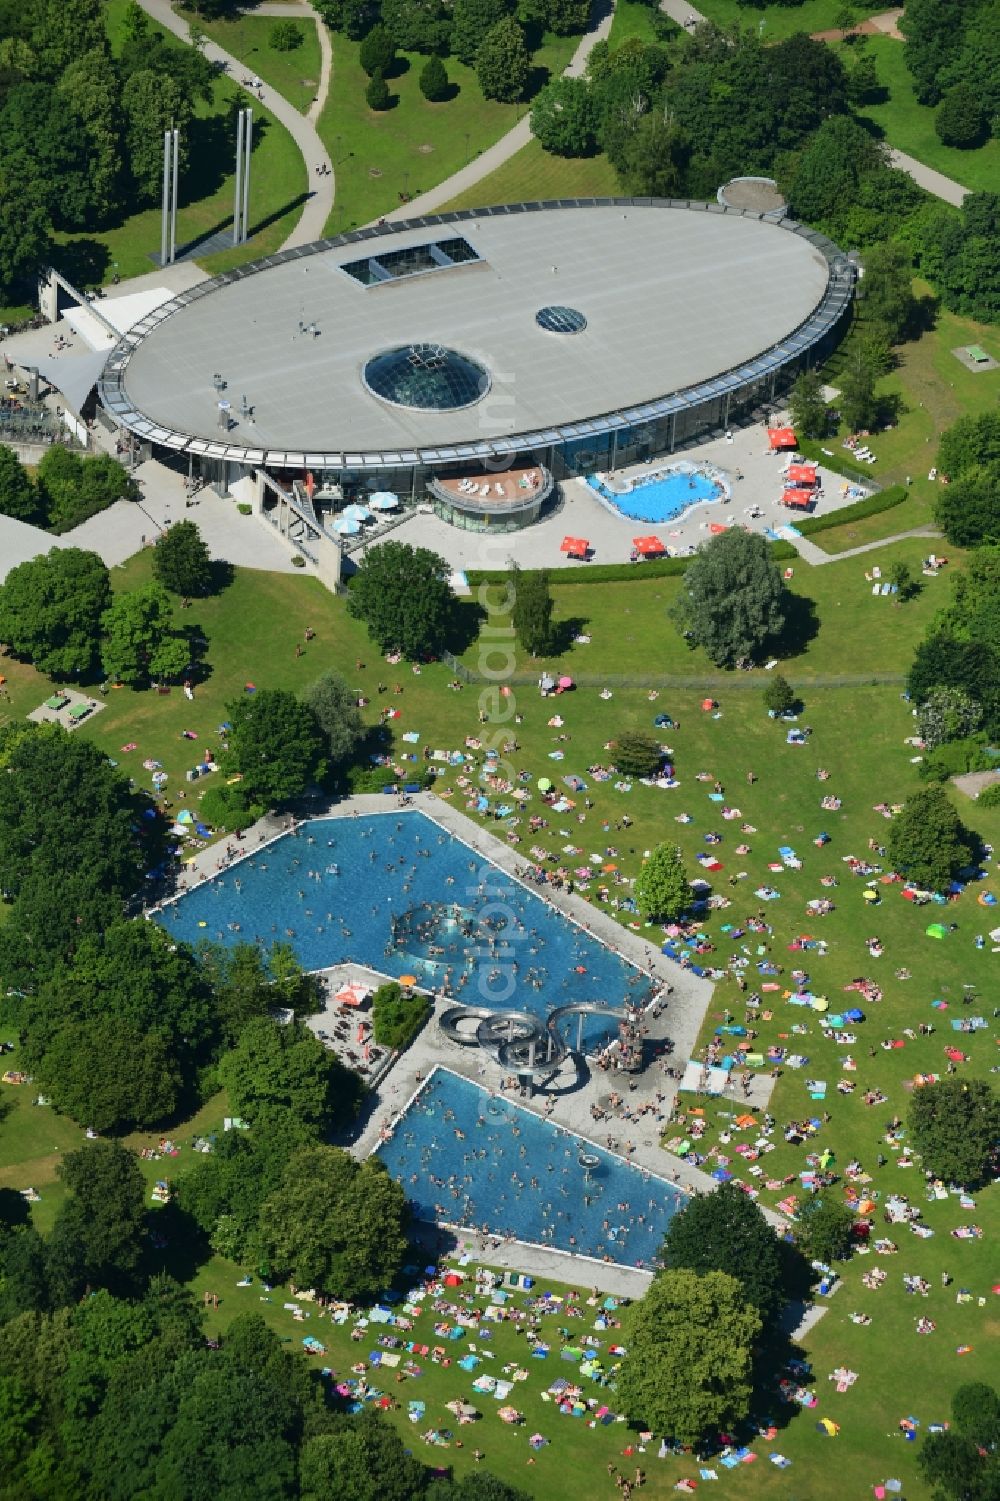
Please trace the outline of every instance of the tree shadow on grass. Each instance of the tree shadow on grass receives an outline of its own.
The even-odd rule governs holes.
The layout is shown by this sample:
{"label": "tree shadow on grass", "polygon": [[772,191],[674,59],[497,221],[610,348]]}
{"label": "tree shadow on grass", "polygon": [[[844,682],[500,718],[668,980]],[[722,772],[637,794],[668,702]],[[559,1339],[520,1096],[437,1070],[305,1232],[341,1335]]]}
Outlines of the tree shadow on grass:
{"label": "tree shadow on grass", "polygon": [[53,265],[70,283],[79,288],[102,285],[111,261],[111,252],[103,242],[87,237],[81,237],[64,244],[53,247],[52,256]]}
{"label": "tree shadow on grass", "polygon": [[553,622],[549,650],[545,656],[561,656],[569,652],[576,637],[584,632],[589,622],[586,617],[578,616],[572,616]]}
{"label": "tree shadow on grass", "polygon": [[770,643],[775,653],[785,658],[793,658],[804,653],[809,645],[817,636],[820,623],[816,602],[806,596],[788,592],[784,603],[785,613],[785,625],[779,636]]}
{"label": "tree shadow on grass", "polygon": [[485,609],[478,603],[467,599],[455,600],[448,631],[448,646],[450,651],[459,656],[475,642],[487,617]]}
{"label": "tree shadow on grass", "polygon": [[198,1271],[212,1256],[212,1249],[206,1236],[192,1216],[172,1201],[160,1209],[149,1211],[147,1218],[150,1234],[145,1244],[139,1273],[144,1281],[149,1277],[166,1273],[182,1284],[188,1284]]}

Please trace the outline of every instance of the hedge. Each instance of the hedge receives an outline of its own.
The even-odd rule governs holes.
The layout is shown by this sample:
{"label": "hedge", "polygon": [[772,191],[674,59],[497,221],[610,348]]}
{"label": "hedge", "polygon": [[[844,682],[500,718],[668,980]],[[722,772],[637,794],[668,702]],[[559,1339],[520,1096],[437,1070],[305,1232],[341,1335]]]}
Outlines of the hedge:
{"label": "hedge", "polygon": [[418,993],[405,993],[397,982],[389,982],[379,987],[373,995],[373,1020],[375,1043],[396,1050],[404,1050],[419,1032],[431,1014],[431,1005],[426,996]]}
{"label": "hedge", "polygon": [[[641,563],[589,564],[578,570],[567,567],[550,571],[550,585],[554,588],[581,583],[613,583],[634,579],[645,579],[683,576],[692,559],[692,555],[681,557],[670,557]],[[500,585],[509,578],[509,571],[465,569],[466,578],[472,590],[482,585]],[[771,557],[777,562],[787,561],[798,556],[792,543],[780,540],[770,544]]]}
{"label": "hedge", "polygon": [[891,509],[899,505],[908,498],[909,492],[904,485],[894,485],[863,500],[837,510],[806,518],[799,522],[794,523],[800,534],[806,536],[852,524],[865,518]]}

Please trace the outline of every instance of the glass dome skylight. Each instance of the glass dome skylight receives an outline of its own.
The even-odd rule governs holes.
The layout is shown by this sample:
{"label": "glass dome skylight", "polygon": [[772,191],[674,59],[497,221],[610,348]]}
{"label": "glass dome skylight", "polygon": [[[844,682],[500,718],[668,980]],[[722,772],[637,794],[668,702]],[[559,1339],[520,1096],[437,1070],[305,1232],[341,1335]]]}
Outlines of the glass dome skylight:
{"label": "glass dome skylight", "polygon": [[416,343],[387,350],[370,358],[363,368],[364,385],[375,395],[397,406],[440,412],[456,410],[476,403],[489,391],[491,382],[488,370],[468,356],[437,344]]}

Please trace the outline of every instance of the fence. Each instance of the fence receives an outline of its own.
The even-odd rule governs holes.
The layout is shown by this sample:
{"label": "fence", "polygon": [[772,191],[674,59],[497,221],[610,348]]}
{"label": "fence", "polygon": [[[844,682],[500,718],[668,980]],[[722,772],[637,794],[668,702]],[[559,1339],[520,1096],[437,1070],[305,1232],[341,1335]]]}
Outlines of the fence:
{"label": "fence", "polygon": [[[573,673],[573,681],[577,688],[666,689],[718,693],[736,690],[762,690],[770,679],[761,670],[724,675],[649,674],[645,675]],[[801,677],[789,676],[787,680],[793,688],[801,689],[873,686],[904,686],[907,676],[902,673],[864,673]],[[457,677],[466,684],[481,683],[495,684],[495,680],[475,672],[449,652],[441,653],[441,659]],[[537,685],[540,669],[534,672],[515,672],[503,681],[512,686]]]}

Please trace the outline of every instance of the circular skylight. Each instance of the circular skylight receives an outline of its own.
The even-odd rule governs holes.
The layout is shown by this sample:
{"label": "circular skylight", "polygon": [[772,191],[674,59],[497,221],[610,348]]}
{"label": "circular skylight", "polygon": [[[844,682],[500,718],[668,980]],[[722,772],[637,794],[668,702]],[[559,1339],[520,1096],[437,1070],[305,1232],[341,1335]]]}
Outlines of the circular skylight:
{"label": "circular skylight", "polygon": [[537,324],[544,329],[555,333],[574,334],[584,330],[587,326],[587,319],[579,310],[570,307],[559,305],[547,305],[539,310],[535,316]]}
{"label": "circular skylight", "polygon": [[469,357],[437,344],[419,343],[389,349],[370,358],[363,368],[364,385],[373,394],[397,406],[430,411],[451,411],[475,404],[489,391],[491,382],[487,369]]}

